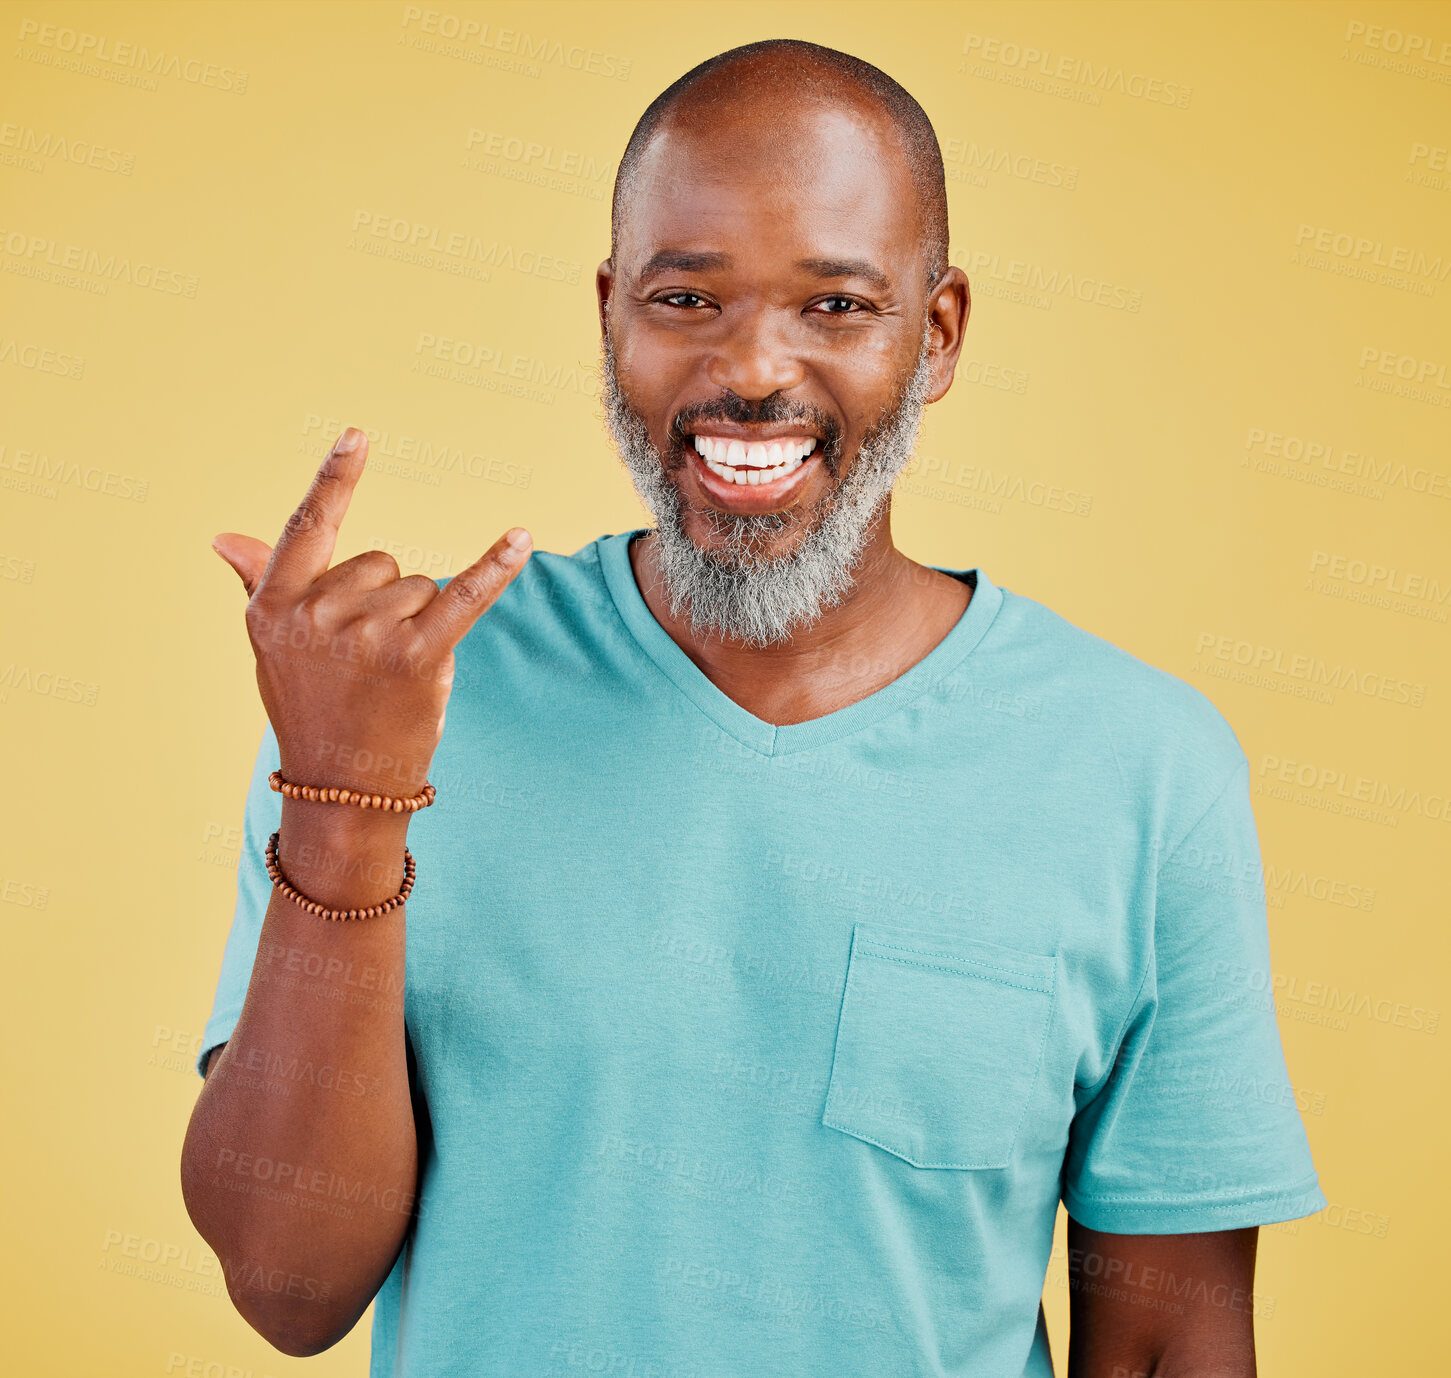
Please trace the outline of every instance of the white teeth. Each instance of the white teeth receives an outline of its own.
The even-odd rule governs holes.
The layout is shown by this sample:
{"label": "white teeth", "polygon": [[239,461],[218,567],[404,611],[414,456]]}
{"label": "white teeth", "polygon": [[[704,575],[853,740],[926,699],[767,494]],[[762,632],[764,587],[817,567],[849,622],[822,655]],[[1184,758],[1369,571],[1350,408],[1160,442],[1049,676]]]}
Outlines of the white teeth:
{"label": "white teeth", "polygon": [[751,468],[766,471],[797,459],[803,459],[815,451],[816,439],[757,442],[750,443],[696,434],[693,438],[695,450],[705,459],[719,465],[735,468]]}
{"label": "white teeth", "polygon": [[747,469],[721,465],[708,461],[707,465],[717,476],[729,482],[742,485],[757,485],[763,483],[770,483],[789,474],[799,467],[802,461],[798,458],[773,467],[764,469]]}
{"label": "white teeth", "polygon": [[747,445],[743,442],[696,434],[693,438],[695,448],[711,471],[725,481],[741,485],[769,484],[793,472],[815,448],[816,440],[756,442]]}

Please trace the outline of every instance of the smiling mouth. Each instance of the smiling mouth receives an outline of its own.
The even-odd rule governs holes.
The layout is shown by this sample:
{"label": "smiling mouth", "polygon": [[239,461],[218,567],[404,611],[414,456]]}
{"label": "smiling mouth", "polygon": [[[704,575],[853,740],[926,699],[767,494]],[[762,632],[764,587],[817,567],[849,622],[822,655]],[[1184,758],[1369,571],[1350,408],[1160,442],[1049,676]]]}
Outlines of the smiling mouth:
{"label": "smiling mouth", "polygon": [[816,450],[817,438],[808,436],[782,437],[763,442],[749,442],[697,433],[692,438],[694,448],[707,468],[723,482],[753,486],[773,483],[793,473]]}

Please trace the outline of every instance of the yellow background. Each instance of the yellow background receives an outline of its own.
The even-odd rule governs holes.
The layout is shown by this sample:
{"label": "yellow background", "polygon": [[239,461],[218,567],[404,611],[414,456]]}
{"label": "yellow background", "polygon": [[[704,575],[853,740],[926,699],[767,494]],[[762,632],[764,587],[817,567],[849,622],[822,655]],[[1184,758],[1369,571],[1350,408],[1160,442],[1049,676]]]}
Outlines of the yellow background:
{"label": "yellow background", "polygon": [[[1448,498],[1451,61],[1423,60],[1451,37],[1441,5],[585,4],[476,6],[449,0],[432,23],[488,26],[462,53],[403,5],[7,4],[0,12],[0,714],[8,761],[0,858],[6,1120],[5,1370],[28,1375],[363,1374],[369,1323],[307,1365],[274,1352],[234,1313],[178,1193],[178,1148],[200,1083],[191,1068],[230,922],[242,801],[262,722],[236,578],[208,548],[220,529],[273,538],[341,425],[363,424],[375,442],[337,557],[377,544],[435,578],[463,567],[514,522],[555,552],[647,521],[598,421],[592,269],[607,251],[609,180],[632,124],[656,92],[704,56],[764,36],[809,37],[876,61],[920,98],[948,151],[954,261],[968,265],[975,299],[960,381],[931,417],[894,507],[897,542],[919,561],[983,569],[1208,693],[1238,732],[1255,774],[1282,1033],[1330,1212],[1262,1232],[1256,1322],[1265,1375],[1433,1374],[1443,1351],[1446,1038],[1446,787],[1451,786]],[[485,366],[437,376],[426,337],[464,341]],[[1060,1372],[1068,1327],[1061,1251],[1045,1289]],[[396,224],[445,246],[433,266],[389,255]],[[498,245],[483,281],[446,250],[453,233]],[[115,61],[116,43],[167,55],[155,75]]]}

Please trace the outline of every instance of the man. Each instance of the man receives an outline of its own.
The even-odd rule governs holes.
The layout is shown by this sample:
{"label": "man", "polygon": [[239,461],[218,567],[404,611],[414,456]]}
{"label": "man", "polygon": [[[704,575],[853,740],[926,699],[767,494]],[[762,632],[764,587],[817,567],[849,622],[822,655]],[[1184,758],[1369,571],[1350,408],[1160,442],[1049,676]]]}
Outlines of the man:
{"label": "man", "polygon": [[[1266,990],[1269,944],[1246,757],[1206,697],[971,569],[920,566],[892,544],[889,497],[927,405],[948,392],[970,307],[967,279],[948,263],[943,171],[933,130],[913,98],[873,66],[812,44],[776,40],[713,57],[662,93],[637,126],[617,173],[610,256],[598,271],[607,422],[656,526],[602,536],[568,557],[499,543],[455,580],[406,579],[377,551],[327,567],[367,446],[348,430],[275,547],[230,534],[217,547],[243,578],[268,728],[251,782],[236,914],[198,1068],[207,1076],[183,1151],[183,1190],[243,1316],[286,1353],[315,1354],[346,1334],[375,1295],[372,1375],[612,1375],[717,1378],[1051,1375],[1041,1301],[1059,1199],[1070,1213],[1071,1375],[1252,1375],[1255,1228],[1324,1207]],[[403,796],[434,782],[438,804],[415,817],[275,793],[271,770],[290,782]],[[324,922],[303,903],[354,911],[401,893],[405,828],[418,888],[404,907],[358,922]],[[260,852],[277,830],[282,873],[304,900],[269,887]]]}

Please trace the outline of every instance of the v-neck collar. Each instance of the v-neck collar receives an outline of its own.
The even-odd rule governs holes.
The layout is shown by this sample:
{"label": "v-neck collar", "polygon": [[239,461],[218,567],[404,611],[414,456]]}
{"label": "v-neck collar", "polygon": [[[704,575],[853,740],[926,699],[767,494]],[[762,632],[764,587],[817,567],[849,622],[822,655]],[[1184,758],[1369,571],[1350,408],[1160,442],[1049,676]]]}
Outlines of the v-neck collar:
{"label": "v-neck collar", "polygon": [[902,675],[864,698],[828,714],[799,723],[776,726],[752,714],[717,687],[655,619],[636,582],[628,551],[630,540],[651,528],[637,528],[597,539],[602,574],[620,616],[640,647],[677,688],[725,732],[763,756],[780,756],[828,744],[880,720],[917,698],[958,666],[978,645],[1000,608],[1004,595],[982,570],[928,566],[970,583],[975,588],[967,609],[939,643]]}

